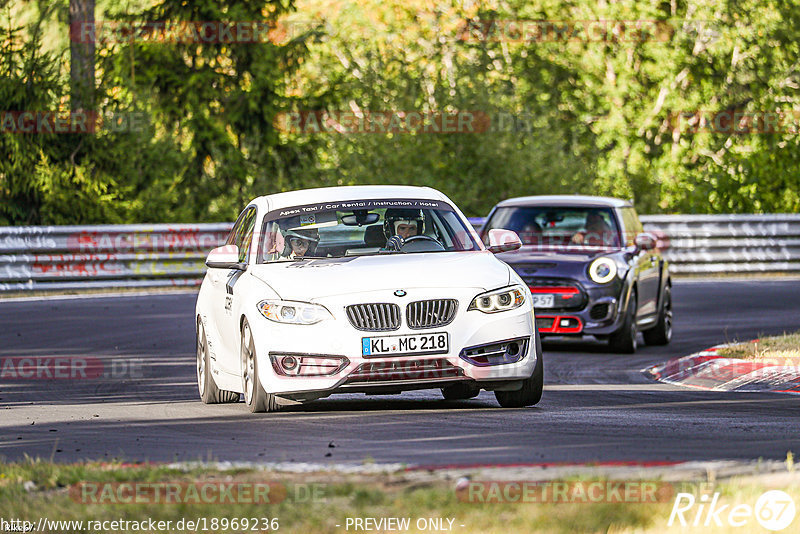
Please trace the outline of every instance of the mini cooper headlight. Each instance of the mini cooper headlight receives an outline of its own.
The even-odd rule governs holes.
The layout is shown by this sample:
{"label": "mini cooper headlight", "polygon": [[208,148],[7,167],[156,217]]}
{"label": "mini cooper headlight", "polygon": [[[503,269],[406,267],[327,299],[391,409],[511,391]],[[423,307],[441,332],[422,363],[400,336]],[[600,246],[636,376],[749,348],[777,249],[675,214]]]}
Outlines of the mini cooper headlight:
{"label": "mini cooper headlight", "polygon": [[307,303],[276,300],[263,300],[257,304],[258,311],[266,318],[275,322],[289,324],[301,324],[308,325],[315,324],[323,320],[332,318],[330,312],[324,306]]}
{"label": "mini cooper headlight", "polygon": [[523,288],[519,286],[514,286],[481,294],[475,297],[468,308],[468,311],[473,310],[478,310],[484,313],[495,313],[509,310],[517,308],[524,304],[525,300],[525,292]]}
{"label": "mini cooper headlight", "polygon": [[596,259],[590,264],[588,272],[591,280],[599,284],[604,284],[610,282],[617,275],[618,269],[616,264],[613,259],[606,257],[601,257]]}

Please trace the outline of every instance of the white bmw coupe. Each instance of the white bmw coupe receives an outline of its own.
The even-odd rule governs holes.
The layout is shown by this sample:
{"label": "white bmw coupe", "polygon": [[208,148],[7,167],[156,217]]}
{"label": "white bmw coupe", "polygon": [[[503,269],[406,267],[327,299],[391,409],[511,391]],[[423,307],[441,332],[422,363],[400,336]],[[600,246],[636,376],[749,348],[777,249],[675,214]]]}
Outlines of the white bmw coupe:
{"label": "white bmw coupe", "polygon": [[533,406],[540,400],[543,386],[542,348],[535,326],[530,290],[516,273],[492,253],[518,249],[521,243],[516,233],[498,229],[490,231],[488,250],[458,208],[443,193],[427,187],[393,186],[351,186],[294,191],[256,198],[243,210],[224,245],[211,251],[196,306],[198,392],[204,403],[237,402],[241,393],[251,412],[276,411],[282,407],[339,393],[393,394],[416,389],[440,389],[447,400],[474,398],[481,390],[493,390],[501,407]]}

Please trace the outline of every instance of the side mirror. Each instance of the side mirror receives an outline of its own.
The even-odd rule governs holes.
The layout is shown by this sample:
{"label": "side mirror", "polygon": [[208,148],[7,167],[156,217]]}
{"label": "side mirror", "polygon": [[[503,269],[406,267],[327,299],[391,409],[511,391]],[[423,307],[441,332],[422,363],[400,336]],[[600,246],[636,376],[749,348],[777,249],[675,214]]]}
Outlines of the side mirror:
{"label": "side mirror", "polygon": [[502,229],[492,229],[488,231],[489,243],[488,250],[494,253],[506,252],[519,249],[522,245],[520,238],[514,231]]}
{"label": "side mirror", "polygon": [[641,250],[651,250],[656,248],[657,239],[651,234],[646,232],[640,234],[636,236],[635,241],[636,246]]}
{"label": "side mirror", "polygon": [[671,247],[671,241],[669,236],[663,231],[659,229],[653,229],[649,231],[656,238],[656,248],[661,251],[665,251]]}
{"label": "side mirror", "polygon": [[233,269],[244,270],[247,264],[239,262],[239,250],[237,245],[224,245],[211,250],[205,262],[208,268]]}

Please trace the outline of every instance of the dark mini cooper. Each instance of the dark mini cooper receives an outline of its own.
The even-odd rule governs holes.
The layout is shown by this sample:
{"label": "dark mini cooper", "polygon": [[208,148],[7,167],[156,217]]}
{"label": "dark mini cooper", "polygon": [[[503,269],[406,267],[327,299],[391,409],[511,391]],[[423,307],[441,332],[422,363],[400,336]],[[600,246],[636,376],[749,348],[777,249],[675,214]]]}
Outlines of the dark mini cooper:
{"label": "dark mini cooper", "polygon": [[599,339],[607,339],[612,350],[631,354],[637,347],[637,335],[641,330],[646,344],[661,345],[669,343],[672,333],[671,282],[667,263],[660,254],[657,237],[644,231],[633,205],[628,201],[612,198],[584,196],[534,196],[504,200],[493,208],[481,230],[482,239],[487,240],[489,229],[512,230],[518,234],[523,245],[520,249],[497,255],[515,270],[531,289],[537,324],[541,336],[592,335]]}

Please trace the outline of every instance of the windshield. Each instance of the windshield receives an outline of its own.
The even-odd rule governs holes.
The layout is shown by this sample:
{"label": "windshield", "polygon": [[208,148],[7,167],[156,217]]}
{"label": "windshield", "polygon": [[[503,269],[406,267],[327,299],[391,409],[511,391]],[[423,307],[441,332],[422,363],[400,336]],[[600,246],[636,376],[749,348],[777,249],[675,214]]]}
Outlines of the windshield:
{"label": "windshield", "polygon": [[488,230],[493,229],[513,230],[518,234],[523,245],[549,249],[577,249],[620,248],[620,231],[615,217],[611,208],[585,208],[541,206],[539,207],[506,207],[498,208],[487,222],[482,231],[484,242],[488,242]]}
{"label": "windshield", "polygon": [[480,250],[480,246],[452,207],[445,202],[421,200],[389,199],[379,200],[329,202],[277,210],[267,214],[263,224],[259,263],[289,261],[307,258],[333,258],[400,253],[429,252],[455,252]]}

